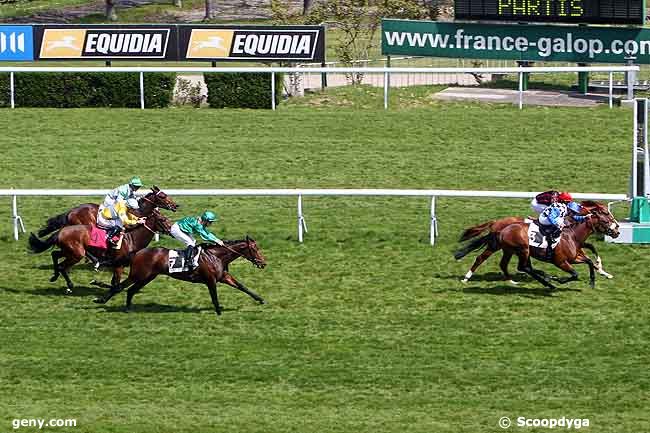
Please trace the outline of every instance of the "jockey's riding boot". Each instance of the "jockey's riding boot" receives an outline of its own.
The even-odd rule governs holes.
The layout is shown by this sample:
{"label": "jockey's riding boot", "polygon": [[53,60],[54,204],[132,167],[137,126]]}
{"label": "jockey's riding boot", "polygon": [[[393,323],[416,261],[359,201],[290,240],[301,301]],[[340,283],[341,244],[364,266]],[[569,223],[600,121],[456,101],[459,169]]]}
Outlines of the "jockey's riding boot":
{"label": "jockey's riding boot", "polygon": [[185,258],[188,269],[193,270],[195,266],[194,265],[194,256],[196,251],[196,247],[192,245],[189,245],[186,250]]}
{"label": "jockey's riding boot", "polygon": [[551,259],[552,258],[553,250],[552,245],[554,241],[554,237],[553,234],[548,234],[547,236],[546,234],[547,246],[546,255],[548,259]]}

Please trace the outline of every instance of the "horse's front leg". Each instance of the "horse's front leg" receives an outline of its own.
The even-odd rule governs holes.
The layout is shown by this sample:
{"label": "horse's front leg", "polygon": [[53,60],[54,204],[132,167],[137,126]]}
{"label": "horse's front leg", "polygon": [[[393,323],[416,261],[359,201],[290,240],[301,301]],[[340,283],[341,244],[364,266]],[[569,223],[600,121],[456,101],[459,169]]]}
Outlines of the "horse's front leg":
{"label": "horse's front leg", "polygon": [[597,268],[596,267],[591,258],[583,254],[580,254],[576,259],[575,263],[583,263],[589,265],[590,277],[589,283],[591,288],[594,289],[595,287],[595,276]]}
{"label": "horse's front leg", "polygon": [[261,304],[266,304],[265,300],[259,295],[245,286],[240,282],[235,279],[231,274],[225,272],[221,280],[224,283],[245,293],[255,300]]}
{"label": "horse's front leg", "polygon": [[215,311],[217,315],[221,315],[222,313],[222,309],[219,303],[217,289],[217,283],[214,278],[210,278],[206,283],[207,287],[208,287],[212,302],[215,309]]}
{"label": "horse's front leg", "polygon": [[592,252],[593,252],[596,258],[595,266],[598,273],[599,274],[609,279],[613,278],[613,275],[612,275],[605,271],[603,267],[601,258],[596,249],[594,245],[590,243],[584,243],[581,247],[588,249]]}
{"label": "horse's front leg", "polygon": [[564,261],[559,263],[554,263],[557,267],[570,274],[570,277],[559,278],[555,278],[559,284],[565,284],[569,282],[578,280],[578,274],[568,261]]}

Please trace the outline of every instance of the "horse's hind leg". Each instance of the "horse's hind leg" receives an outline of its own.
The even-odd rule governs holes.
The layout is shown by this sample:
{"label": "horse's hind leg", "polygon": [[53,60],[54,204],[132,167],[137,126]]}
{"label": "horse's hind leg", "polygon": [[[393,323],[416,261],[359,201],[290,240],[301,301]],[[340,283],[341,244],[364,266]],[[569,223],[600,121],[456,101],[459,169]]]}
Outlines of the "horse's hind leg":
{"label": "horse's hind leg", "polygon": [[509,274],[508,267],[509,263],[513,255],[514,254],[510,251],[505,251],[504,249],[502,260],[501,258],[500,264],[500,268],[502,271],[504,275],[504,280],[505,280],[511,284],[516,285],[520,284],[516,282],[511,278],[513,277]]}
{"label": "horse's hind leg", "polygon": [[74,285],[71,280],[68,274],[69,269],[75,264],[79,262],[82,257],[67,257],[64,261],[59,267],[61,275],[63,276],[66,282],[67,288],[65,291],[66,294],[71,294],[74,287]]}
{"label": "horse's hind leg", "polygon": [[484,251],[478,256],[476,258],[472,266],[465,275],[461,282],[467,283],[474,273],[479,266],[492,255],[495,251],[488,248]]}
{"label": "horse's hind leg", "polygon": [[215,309],[215,311],[217,315],[221,315],[222,313],[222,309],[219,303],[217,289],[217,284],[215,280],[211,279],[206,282],[207,287],[208,287],[212,302]]}
{"label": "horse's hind leg", "polygon": [[128,313],[128,312],[132,311],[132,302],[133,296],[143,288],[147,284],[155,278],[155,277],[150,277],[142,281],[138,282],[134,284],[128,289],[127,293],[125,309],[124,311]]}
{"label": "horse's hind leg", "polygon": [[224,283],[245,293],[255,300],[261,304],[266,304],[263,298],[245,286],[240,282],[235,279],[231,274],[225,272],[221,280]]}
{"label": "horse's hind leg", "polygon": [[52,260],[53,264],[53,268],[54,272],[52,277],[50,278],[50,282],[55,282],[58,278],[60,274],[58,261],[61,256],[62,258],[62,254],[61,251],[57,250],[53,250],[51,253]]}
{"label": "horse's hind leg", "polygon": [[534,269],[532,265],[528,251],[522,251],[518,253],[519,260],[518,269],[519,270],[528,274],[546,287],[551,290],[556,290],[556,287],[551,284],[543,275],[545,275],[542,271]]}

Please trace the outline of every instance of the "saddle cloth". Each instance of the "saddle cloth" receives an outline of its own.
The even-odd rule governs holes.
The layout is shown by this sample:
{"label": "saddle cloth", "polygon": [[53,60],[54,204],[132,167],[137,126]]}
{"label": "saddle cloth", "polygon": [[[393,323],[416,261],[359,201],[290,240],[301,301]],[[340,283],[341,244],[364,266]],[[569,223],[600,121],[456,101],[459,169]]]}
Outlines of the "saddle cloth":
{"label": "saddle cloth", "polygon": [[93,224],[92,223],[91,228],[90,237],[88,245],[94,247],[102,249],[108,249],[107,240],[107,236],[106,231],[100,228]]}
{"label": "saddle cloth", "polygon": [[[186,260],[185,253],[186,250],[176,250],[169,250],[168,257],[168,262],[169,272],[172,273],[187,272],[189,269],[189,267]],[[201,253],[201,249],[200,246],[195,258],[196,262]]]}
{"label": "saddle cloth", "polygon": [[[529,223],[528,232],[529,246],[538,248],[542,249],[546,249],[548,244],[546,238],[542,233],[537,221],[526,219],[526,222]],[[561,236],[560,236],[553,240],[552,249],[555,249],[561,240]]]}

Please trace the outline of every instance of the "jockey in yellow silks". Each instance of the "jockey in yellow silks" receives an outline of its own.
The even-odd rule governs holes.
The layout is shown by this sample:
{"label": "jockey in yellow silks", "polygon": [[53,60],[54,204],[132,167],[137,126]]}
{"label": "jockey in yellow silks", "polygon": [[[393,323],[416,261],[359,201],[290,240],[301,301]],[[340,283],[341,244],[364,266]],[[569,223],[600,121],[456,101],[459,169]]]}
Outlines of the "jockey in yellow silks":
{"label": "jockey in yellow silks", "polygon": [[118,199],[116,202],[109,206],[102,208],[98,213],[97,222],[97,226],[107,231],[108,238],[112,241],[112,238],[120,233],[125,225],[132,225],[145,222],[145,218],[140,218],[129,213],[129,208],[139,208],[136,199],[122,200]]}

